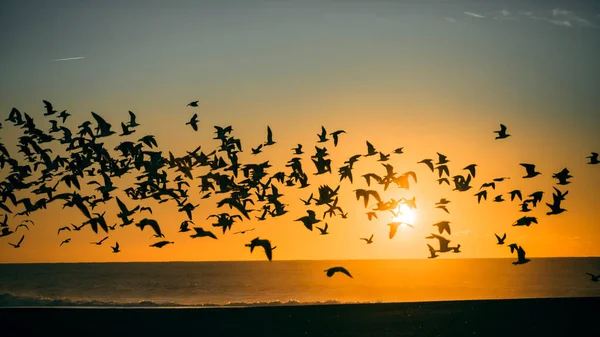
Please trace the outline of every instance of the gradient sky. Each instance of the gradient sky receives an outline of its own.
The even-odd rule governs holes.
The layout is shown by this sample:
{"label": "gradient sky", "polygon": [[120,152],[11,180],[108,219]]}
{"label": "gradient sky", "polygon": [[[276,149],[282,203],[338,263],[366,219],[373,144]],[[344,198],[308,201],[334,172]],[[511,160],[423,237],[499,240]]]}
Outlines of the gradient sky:
{"label": "gradient sky", "polygon": [[[96,111],[111,123],[117,132],[129,109],[137,114],[140,126],[131,140],[153,133],[163,151],[180,155],[201,145],[206,152],[216,145],[213,125],[233,125],[233,135],[243,140],[246,151],[240,157],[254,163],[270,159],[275,174],[292,156],[290,149],[300,142],[305,146],[304,167],[311,176],[311,189],[281,188],[291,212],[284,217],[236,224],[234,230],[257,227],[256,231],[243,235],[219,234],[219,240],[192,239],[176,231],[186,216],[169,203],[160,206],[148,201],[172,245],[159,250],[148,247],[150,234],[132,226],[110,233],[110,238],[101,248],[88,244],[104,236],[88,231],[56,235],[57,228],[85,220],[81,214],[55,203],[30,217],[38,224],[27,233],[22,248],[15,250],[5,242],[16,242],[21,234],[0,238],[0,262],[226,260],[265,260],[262,252],[251,254],[244,244],[258,235],[276,244],[275,259],[426,258],[428,253],[424,236],[434,231],[430,224],[444,220],[452,221],[452,243],[460,243],[464,252],[440,258],[510,257],[507,247],[497,247],[493,233],[508,232],[508,241],[520,243],[531,256],[598,256],[600,165],[585,165],[590,152],[600,152],[600,3],[579,1],[169,1],[3,1],[0,5],[0,115],[7,116],[13,106],[42,122],[43,98],[52,102],[58,111],[65,109],[73,115],[67,123],[72,130]],[[337,170],[350,155],[366,152],[365,139],[386,153],[403,146],[406,153],[390,160],[398,173],[414,170],[420,180],[407,191],[390,187],[385,197],[417,197],[416,228],[401,230],[393,240],[387,239],[387,220],[367,222],[363,205],[354,198],[353,189],[367,187],[360,174],[386,172],[374,158],[363,158],[354,166],[355,184],[342,183],[339,202],[350,217],[327,219],[331,234],[323,238],[293,220],[306,213],[301,201],[323,183],[338,186]],[[538,216],[540,224],[526,228],[510,226],[521,215],[517,202],[492,203],[493,196],[519,187],[524,192],[545,191],[544,202],[551,200],[553,174],[567,167],[574,176],[564,206],[569,211],[557,216],[546,216],[547,207],[539,206],[527,215]],[[436,151],[448,155],[451,174],[464,174],[463,167],[477,162],[478,170],[471,192],[459,193],[437,185],[436,177],[418,160],[436,157]],[[310,158],[322,124],[330,131],[345,129],[337,149],[329,144],[334,174],[316,178]],[[201,201],[192,188],[193,202],[202,204],[194,214],[197,226],[212,229],[205,217],[216,211],[215,198]],[[480,206],[473,195],[481,184],[501,176],[510,176]],[[13,154],[19,131],[2,118],[1,139]],[[255,158],[246,152],[266,140],[266,125],[271,125],[277,144]],[[542,176],[523,181],[523,162],[536,164]],[[512,137],[501,141],[493,140],[500,123],[506,124]],[[113,199],[103,206],[110,223],[116,222],[116,204]],[[432,206],[441,196],[451,200],[449,215]],[[196,111],[200,120],[199,133],[184,125]],[[366,245],[357,238],[375,234],[375,244]],[[111,149],[124,138],[112,137],[104,142]],[[109,247],[117,240],[123,252],[113,255]],[[68,236],[74,241],[59,249],[58,244]],[[199,108],[184,107],[191,100],[199,100]],[[126,177],[116,185],[126,187],[133,177]],[[10,219],[11,226],[23,219]]]}

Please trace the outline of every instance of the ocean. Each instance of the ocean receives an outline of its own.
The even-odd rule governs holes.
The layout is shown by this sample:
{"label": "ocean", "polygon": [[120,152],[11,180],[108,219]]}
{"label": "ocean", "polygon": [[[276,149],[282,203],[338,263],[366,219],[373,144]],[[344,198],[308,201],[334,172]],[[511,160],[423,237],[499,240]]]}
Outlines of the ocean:
{"label": "ocean", "polygon": [[[237,262],[197,262],[9,264],[0,264],[0,307],[43,306],[140,307],[183,307],[258,306],[348,303],[409,302],[459,300],[574,297],[600,297],[600,282],[594,283],[586,273],[600,274],[600,258],[533,258],[529,264],[514,266],[511,259],[378,260]],[[334,266],[343,266],[351,272],[353,279],[338,273],[329,279],[324,270]]]}

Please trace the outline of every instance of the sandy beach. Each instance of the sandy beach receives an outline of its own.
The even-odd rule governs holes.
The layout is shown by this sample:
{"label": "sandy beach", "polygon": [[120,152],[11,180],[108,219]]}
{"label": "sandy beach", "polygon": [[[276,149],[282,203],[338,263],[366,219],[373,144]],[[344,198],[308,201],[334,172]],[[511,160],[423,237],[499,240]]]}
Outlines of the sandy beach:
{"label": "sandy beach", "polygon": [[196,334],[203,336],[524,336],[569,336],[575,333],[579,336],[598,331],[594,320],[598,317],[600,298],[562,298],[558,299],[537,299],[462,301],[413,303],[373,304],[232,308],[40,308],[1,308],[2,336],[30,336],[53,335],[103,336],[116,335],[145,336],[172,336]]}

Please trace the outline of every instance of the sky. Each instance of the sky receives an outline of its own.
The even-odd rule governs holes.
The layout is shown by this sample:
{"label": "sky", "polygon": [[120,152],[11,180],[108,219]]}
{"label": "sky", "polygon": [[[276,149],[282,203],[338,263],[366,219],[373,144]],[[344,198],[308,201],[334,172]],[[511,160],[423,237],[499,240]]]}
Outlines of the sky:
{"label": "sky", "polygon": [[[0,262],[202,261],[207,260],[265,260],[262,252],[251,254],[245,244],[257,236],[276,244],[274,259],[387,259],[428,257],[426,236],[434,231],[433,222],[451,221],[452,245],[461,243],[461,254],[444,253],[440,258],[511,258],[508,248],[496,245],[494,234],[508,233],[507,241],[520,243],[531,257],[574,256],[600,256],[597,209],[600,184],[600,165],[586,165],[590,152],[600,152],[600,95],[600,3],[581,1],[173,1],[3,1],[0,5],[0,114],[7,116],[14,106],[43,125],[43,99],[52,102],[57,110],[72,113],[65,124],[73,130],[95,112],[103,116],[118,132],[132,110],[141,125],[128,141],[154,134],[164,154],[184,155],[201,144],[206,153],[215,148],[214,126],[233,125],[233,135],[241,139],[245,147],[239,158],[254,163],[270,160],[272,174],[284,169],[297,143],[305,145],[304,165],[311,179],[309,189],[280,187],[291,212],[282,217],[236,223],[232,230],[257,229],[245,234],[220,233],[206,218],[217,211],[218,198],[200,199],[196,179],[190,185],[191,202],[201,205],[193,214],[195,225],[214,231],[220,239],[192,239],[177,230],[186,216],[171,203],[137,202],[115,193],[129,205],[152,206],[154,213],[134,216],[156,218],[172,245],[161,249],[151,248],[150,232],[131,226],[109,232],[109,238],[101,247],[89,244],[106,236],[87,230],[57,234],[58,228],[86,220],[81,213],[54,203],[28,217],[37,225],[0,239]],[[419,181],[408,190],[391,187],[381,195],[387,198],[416,197],[413,228],[401,228],[393,239],[388,239],[388,217],[368,222],[362,202],[356,200],[353,190],[367,187],[361,174],[386,172],[375,157],[361,158],[354,168],[355,183],[339,182],[337,170],[353,154],[366,154],[366,140],[386,154],[404,146],[404,154],[390,156],[397,173],[415,171]],[[293,220],[306,214],[304,200],[322,184],[340,185],[339,203],[349,218],[326,218],[330,233],[324,237]],[[574,177],[571,184],[558,188],[570,191],[563,205],[569,211],[548,217],[545,204],[524,215],[517,202],[492,203],[493,196],[518,188],[525,192],[545,191],[543,203],[551,201],[554,174],[566,167]],[[475,162],[478,166],[472,189],[463,193],[436,182],[437,176],[417,161],[427,158],[437,159],[437,151],[448,156],[451,175],[467,173],[462,168]],[[326,142],[333,164],[333,173],[317,177],[310,161],[322,125],[330,132],[343,130],[338,147]],[[1,118],[0,141],[16,156],[20,130]],[[481,185],[497,177],[508,177],[479,205],[474,195]],[[266,125],[271,126],[276,144],[254,157],[248,151],[266,140]],[[99,207],[111,224],[116,222],[117,206],[114,199]],[[528,227],[511,227],[512,222],[525,215],[538,217],[539,223]],[[542,174],[532,179],[521,179],[526,172],[518,163],[533,163]],[[450,198],[449,215],[433,206],[440,198]],[[502,140],[494,139],[501,122],[512,136]],[[196,113],[200,120],[198,133],[185,124]],[[126,137],[113,136],[104,141],[110,150]],[[129,186],[135,178],[131,175],[115,181],[118,186]],[[11,228],[27,218],[8,215]],[[15,243],[25,233],[22,247],[16,250],[6,242]],[[119,241],[122,252],[114,255],[109,246]],[[374,234],[373,245],[358,239]],[[187,102],[198,100],[198,108],[186,107]],[[58,246],[67,236],[73,239],[68,245]],[[323,208],[312,207],[321,218]],[[4,178],[9,172],[6,166],[0,174]]]}

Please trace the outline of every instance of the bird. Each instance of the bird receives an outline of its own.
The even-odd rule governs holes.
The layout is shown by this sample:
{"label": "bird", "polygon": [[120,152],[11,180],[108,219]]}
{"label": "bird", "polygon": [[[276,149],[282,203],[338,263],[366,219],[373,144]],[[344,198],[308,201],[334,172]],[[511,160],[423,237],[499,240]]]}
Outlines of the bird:
{"label": "bird", "polygon": [[252,229],[248,229],[241,231],[234,232],[233,234],[245,234],[246,232],[253,231],[256,229],[254,228],[250,228]]}
{"label": "bird", "polygon": [[119,244],[120,243],[116,242],[114,248],[112,245],[111,247],[113,251],[113,253],[119,253],[120,251]]}
{"label": "bird", "polygon": [[416,163],[420,163],[425,164],[428,166],[433,173],[435,169],[432,161],[434,161],[431,159],[424,159]]}
{"label": "bird", "polygon": [[520,190],[514,190],[510,192],[509,193],[511,197],[511,201],[513,201],[517,196],[522,202],[522,195]]}
{"label": "bird", "polygon": [[301,221],[307,229],[311,230],[312,231],[314,223],[315,224],[320,222],[322,221],[316,218],[316,214],[315,212],[311,210],[307,210],[308,215],[297,219],[294,221]]}
{"label": "bird", "polygon": [[497,244],[499,245],[503,245],[505,240],[506,240],[506,233],[501,237],[494,233],[494,234],[496,237],[498,241]]}
{"label": "bird", "polygon": [[524,167],[526,170],[527,175],[522,177],[525,178],[532,178],[542,173],[535,171],[535,165],[531,164],[523,163],[519,164]]}
{"label": "bird", "polygon": [[445,253],[443,252],[448,252],[454,248],[449,247],[449,244],[451,241],[439,235],[433,234],[433,233],[429,236],[425,238],[428,239],[434,239],[434,238],[438,240],[440,248],[436,251],[438,252]]}
{"label": "bird", "polygon": [[487,190],[482,190],[474,195],[477,196],[478,205],[483,197],[484,200],[487,200]]}
{"label": "bird", "polygon": [[590,274],[592,273],[585,273],[591,277],[590,281],[591,280],[593,282],[599,282],[600,280],[600,274],[596,275]]}
{"label": "bird", "polygon": [[160,241],[155,243],[154,243],[149,246],[152,247],[160,248],[164,247],[166,245],[170,244],[174,244],[174,242],[170,241]]}
{"label": "bird", "polygon": [[323,228],[316,226],[316,227],[321,233],[319,234],[324,235],[330,234],[327,232],[328,228],[328,223],[325,223],[325,224],[324,228]]}
{"label": "bird", "polygon": [[391,222],[387,224],[390,228],[389,234],[389,238],[392,239],[395,235],[397,231],[399,225],[403,224],[412,228],[413,228],[413,226],[407,223],[401,222]]}
{"label": "bird", "polygon": [[500,124],[500,129],[499,131],[493,131],[499,135],[494,139],[504,139],[510,137],[508,136],[512,136],[510,134],[506,133],[507,129],[506,125]]}
{"label": "bird", "polygon": [[250,252],[252,253],[254,248],[258,246],[264,247],[263,248],[265,253],[269,261],[272,261],[272,252],[277,246],[272,247],[271,243],[270,241],[265,239],[261,239],[257,237],[250,242],[250,243],[245,245],[246,247],[250,247]]}
{"label": "bird", "polygon": [[436,251],[431,245],[427,244],[430,254],[431,255],[427,258],[432,259],[438,257],[438,254],[437,256]]}
{"label": "bird", "polygon": [[318,139],[317,143],[321,143],[326,142],[330,139],[327,138],[327,132],[323,125],[321,128],[321,133],[316,135],[319,137],[319,141]]}
{"label": "bird", "polygon": [[15,248],[19,248],[21,247],[21,243],[22,243],[24,239],[24,235],[22,235],[22,237],[20,239],[17,244],[14,244],[9,242],[9,245],[13,246]]}
{"label": "bird", "polygon": [[450,235],[451,234],[450,225],[449,227],[450,222],[448,221],[441,221],[431,225],[433,226],[437,226],[438,228],[439,234],[443,234],[444,230]]}
{"label": "bird", "polygon": [[585,157],[589,159],[589,162],[586,164],[591,164],[593,165],[598,164],[600,163],[599,158],[599,154],[595,152],[593,152],[592,151],[591,156]]}
{"label": "bird", "polygon": [[368,238],[360,238],[360,240],[364,240],[367,244],[369,244],[373,243],[373,235],[374,237],[373,233],[370,237],[371,238],[366,239]]}
{"label": "bird", "polygon": [[198,131],[198,115],[196,114],[194,114],[190,120],[190,121],[186,123],[186,125],[190,125],[193,129],[194,131]]}
{"label": "bird", "polygon": [[270,146],[275,144],[276,142],[273,141],[273,136],[271,128],[268,125],[267,128],[267,141],[263,144],[266,146]]}
{"label": "bird", "polygon": [[196,233],[192,235],[190,235],[191,238],[208,237],[215,239],[218,239],[215,234],[214,235],[211,231],[207,231],[200,227],[196,227],[192,228],[196,231]]}
{"label": "bird", "polygon": [[530,259],[527,259],[525,250],[520,246],[518,246],[517,250],[517,254],[518,256],[517,261],[513,262],[513,266],[514,265],[524,264],[530,262]]}
{"label": "bird", "polygon": [[195,101],[193,101],[187,104],[187,106],[194,107],[198,107],[198,103],[199,101],[197,100]]}
{"label": "bird", "polygon": [[71,240],[71,238],[66,238],[68,239],[63,240],[59,246],[63,246],[61,245],[66,244],[70,242]]}
{"label": "bird", "polygon": [[108,236],[105,237],[99,241],[97,242],[91,242],[91,244],[94,244],[100,246],[104,241],[108,239]]}
{"label": "bird", "polygon": [[475,166],[476,168],[477,164],[471,164],[462,169],[464,170],[468,170],[472,177],[475,178],[476,174]]}
{"label": "bird", "polygon": [[132,111],[128,111],[130,118],[130,120],[127,125],[129,127],[136,127],[141,125],[136,122],[136,116]]}
{"label": "bird", "polygon": [[143,231],[146,226],[150,226],[154,231],[156,233],[152,236],[159,238],[164,237],[164,234],[162,234],[160,227],[157,221],[152,219],[149,219],[145,218],[138,222],[136,225],[138,227]]}
{"label": "bird", "polygon": [[195,224],[190,220],[184,220],[180,225],[179,233],[180,232],[186,232],[190,231],[189,227],[189,223]]}
{"label": "bird", "polygon": [[325,274],[329,277],[332,277],[335,273],[339,272],[344,274],[350,277],[350,278],[354,278],[353,277],[348,270],[343,267],[339,266],[338,266],[323,270],[327,273]]}
{"label": "bird", "polygon": [[60,232],[64,230],[71,231],[71,230],[68,226],[64,226],[64,227],[59,228],[57,234],[57,235],[61,233]]}

